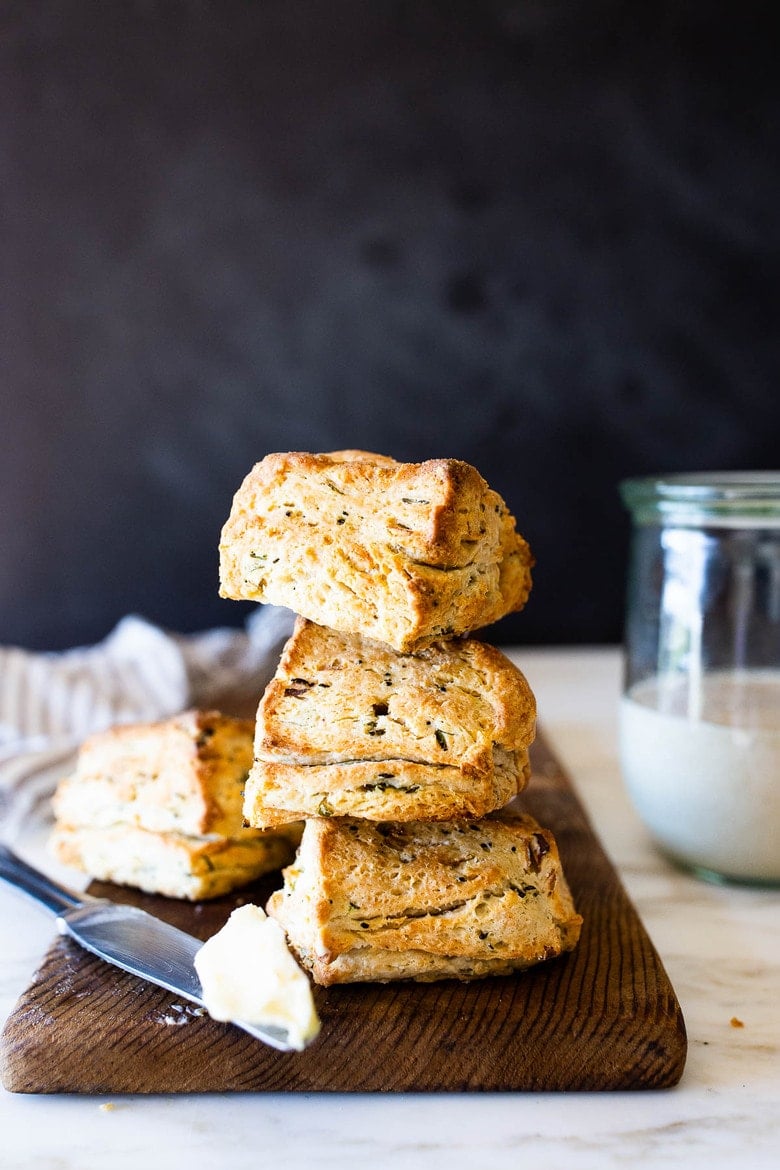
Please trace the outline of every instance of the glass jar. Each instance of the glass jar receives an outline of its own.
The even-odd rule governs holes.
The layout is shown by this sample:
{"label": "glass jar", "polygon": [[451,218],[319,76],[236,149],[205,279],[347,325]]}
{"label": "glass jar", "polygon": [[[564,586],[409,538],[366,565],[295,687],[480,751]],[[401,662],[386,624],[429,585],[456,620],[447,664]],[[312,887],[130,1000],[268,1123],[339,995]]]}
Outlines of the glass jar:
{"label": "glass jar", "polygon": [[619,492],[633,519],[624,650],[624,683],[620,714],[620,757],[627,789],[639,815],[662,851],[705,877],[753,883],[780,884],[780,472],[676,475],[623,481]]}

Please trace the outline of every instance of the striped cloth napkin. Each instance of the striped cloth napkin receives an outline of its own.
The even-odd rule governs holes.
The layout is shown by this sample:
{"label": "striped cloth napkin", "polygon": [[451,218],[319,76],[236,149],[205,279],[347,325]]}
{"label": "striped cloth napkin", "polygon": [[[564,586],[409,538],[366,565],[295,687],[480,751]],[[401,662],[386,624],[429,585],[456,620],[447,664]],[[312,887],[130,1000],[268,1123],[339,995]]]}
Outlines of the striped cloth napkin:
{"label": "striped cloth napkin", "polygon": [[126,616],[101,644],[57,653],[36,653],[17,648],[0,648],[0,837],[35,863],[51,871],[51,861],[44,858],[45,839],[51,825],[50,798],[59,779],[72,767],[79,744],[87,735],[116,724],[163,719],[189,707],[218,707],[221,695],[244,693],[250,702],[258,699],[275,669],[283,643],[291,632],[295,616],[287,609],[260,605],[241,630],[218,628],[189,636],[168,632],[137,616]]}

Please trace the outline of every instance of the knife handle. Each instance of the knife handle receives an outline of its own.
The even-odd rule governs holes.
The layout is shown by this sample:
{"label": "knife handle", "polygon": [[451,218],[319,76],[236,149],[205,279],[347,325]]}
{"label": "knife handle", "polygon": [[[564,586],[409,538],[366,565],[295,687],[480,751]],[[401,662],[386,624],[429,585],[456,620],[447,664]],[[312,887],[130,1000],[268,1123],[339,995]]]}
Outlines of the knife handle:
{"label": "knife handle", "polygon": [[57,883],[25,862],[4,845],[0,844],[0,877],[40,903],[55,914],[82,904],[89,899],[78,895]]}

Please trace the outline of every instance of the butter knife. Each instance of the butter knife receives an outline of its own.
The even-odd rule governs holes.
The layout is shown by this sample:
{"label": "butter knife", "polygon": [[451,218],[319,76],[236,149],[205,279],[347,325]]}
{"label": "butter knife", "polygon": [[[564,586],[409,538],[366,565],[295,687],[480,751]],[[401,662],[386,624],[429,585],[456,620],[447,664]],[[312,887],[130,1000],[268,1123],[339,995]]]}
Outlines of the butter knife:
{"label": "butter knife", "polygon": [[[204,1008],[201,985],[194,964],[195,953],[204,945],[202,941],[138,908],[83,894],[78,895],[57,883],[25,862],[4,845],[0,844],[0,878],[35,900],[55,915],[58,930],[101,959]],[[282,1026],[253,1024],[233,1020],[235,1025],[262,1042],[280,1051],[292,1050],[287,1031]]]}

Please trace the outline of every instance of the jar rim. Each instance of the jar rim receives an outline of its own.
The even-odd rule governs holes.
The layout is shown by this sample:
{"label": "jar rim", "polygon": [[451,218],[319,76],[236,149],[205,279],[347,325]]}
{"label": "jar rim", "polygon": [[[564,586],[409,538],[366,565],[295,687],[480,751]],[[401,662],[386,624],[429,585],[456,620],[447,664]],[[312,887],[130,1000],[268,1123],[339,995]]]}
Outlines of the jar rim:
{"label": "jar rim", "polygon": [[741,518],[751,524],[760,523],[762,519],[774,526],[780,522],[780,471],[730,471],[678,473],[632,478],[621,481],[619,487],[621,499],[636,521],[648,523],[677,520],[682,523],[699,523],[709,520],[727,522],[729,518],[734,522]]}

